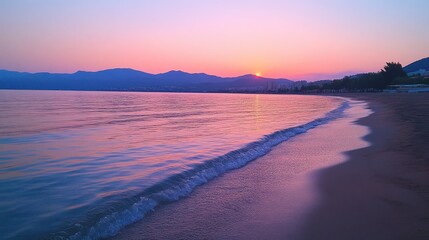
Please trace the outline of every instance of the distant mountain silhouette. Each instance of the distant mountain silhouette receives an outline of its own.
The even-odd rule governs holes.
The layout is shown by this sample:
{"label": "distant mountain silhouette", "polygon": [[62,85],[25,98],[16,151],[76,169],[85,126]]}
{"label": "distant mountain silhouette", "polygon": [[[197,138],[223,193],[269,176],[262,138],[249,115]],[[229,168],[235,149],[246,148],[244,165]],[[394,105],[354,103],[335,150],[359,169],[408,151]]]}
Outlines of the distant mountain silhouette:
{"label": "distant mountain silhouette", "polygon": [[259,77],[251,74],[237,77],[224,78],[203,73],[188,73],[181,71],[174,71],[158,74],[152,74],[125,68],[118,68],[116,69],[109,69],[95,72],[79,71],[71,74],[49,73],[31,73],[0,70],[0,89],[23,89],[46,90],[82,90],[135,91],[181,91],[190,92],[213,91],[221,91],[260,90],[266,88],[269,82],[274,82],[278,85],[290,85],[292,81],[285,79],[275,79]]}
{"label": "distant mountain silhouette", "polygon": [[429,71],[429,57],[427,58],[425,58],[412,63],[408,65],[403,68],[405,72],[409,73],[418,71],[422,69]]}

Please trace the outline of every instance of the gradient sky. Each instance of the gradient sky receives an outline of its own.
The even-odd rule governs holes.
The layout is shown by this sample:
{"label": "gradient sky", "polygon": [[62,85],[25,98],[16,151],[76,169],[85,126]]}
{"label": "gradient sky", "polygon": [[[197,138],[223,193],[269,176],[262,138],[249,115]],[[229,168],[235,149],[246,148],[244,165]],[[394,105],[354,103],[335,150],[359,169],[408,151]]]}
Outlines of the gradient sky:
{"label": "gradient sky", "polygon": [[41,71],[56,72],[73,72],[77,70],[93,71],[118,67],[128,67],[152,73],[180,70],[191,72],[202,72],[223,76],[235,76],[251,73],[261,72],[263,76],[310,80],[337,77],[356,72],[378,71],[386,61],[397,61],[405,65],[429,55],[429,1],[425,0],[205,0],[69,0],[0,0],[0,69],[35,72]]}

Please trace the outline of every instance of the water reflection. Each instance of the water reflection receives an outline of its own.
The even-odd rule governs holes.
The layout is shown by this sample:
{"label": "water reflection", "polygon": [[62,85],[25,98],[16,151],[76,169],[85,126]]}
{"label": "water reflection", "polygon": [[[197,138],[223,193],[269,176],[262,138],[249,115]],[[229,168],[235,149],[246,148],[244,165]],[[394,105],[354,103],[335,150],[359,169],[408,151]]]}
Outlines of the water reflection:
{"label": "water reflection", "polygon": [[89,212],[120,202],[171,176],[193,168],[198,164],[230,152],[275,131],[303,124],[323,115],[338,106],[339,100],[320,97],[263,95],[144,93],[38,91],[0,91],[0,110],[2,117],[0,124],[0,213],[0,231],[6,239],[37,236],[60,229],[68,222],[78,222],[85,218]]}

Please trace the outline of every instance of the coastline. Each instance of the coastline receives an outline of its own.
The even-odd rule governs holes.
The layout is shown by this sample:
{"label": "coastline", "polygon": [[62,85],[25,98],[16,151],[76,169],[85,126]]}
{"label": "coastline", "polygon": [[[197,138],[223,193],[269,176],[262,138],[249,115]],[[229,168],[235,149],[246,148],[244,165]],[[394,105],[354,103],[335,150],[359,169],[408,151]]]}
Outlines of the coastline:
{"label": "coastline", "polygon": [[[282,239],[292,236],[293,232],[303,224],[310,206],[315,206],[319,200],[314,187],[314,180],[313,173],[323,168],[338,164],[346,159],[342,153],[353,149],[365,147],[368,143],[360,139],[368,133],[368,128],[354,124],[355,119],[368,115],[369,111],[365,109],[364,103],[355,102],[353,107],[345,111],[345,117],[339,118],[310,130],[305,134],[299,135],[275,147],[271,152],[242,168],[232,171],[197,188],[190,196],[175,203],[160,206],[154,213],[149,214],[142,220],[123,229],[114,239],[259,239],[263,238],[276,239]],[[332,138],[339,132],[349,132],[349,134]]]}
{"label": "coastline", "polygon": [[427,146],[429,138],[429,127],[427,123],[429,116],[429,94],[355,94],[344,96],[369,102],[369,106],[375,113],[358,121],[358,123],[369,127],[372,132],[364,138],[371,143],[370,147],[351,151],[347,153],[349,160],[343,163],[321,171],[318,176],[317,187],[321,200],[316,208],[312,210],[302,228],[294,234],[296,239],[429,239],[429,152]]}

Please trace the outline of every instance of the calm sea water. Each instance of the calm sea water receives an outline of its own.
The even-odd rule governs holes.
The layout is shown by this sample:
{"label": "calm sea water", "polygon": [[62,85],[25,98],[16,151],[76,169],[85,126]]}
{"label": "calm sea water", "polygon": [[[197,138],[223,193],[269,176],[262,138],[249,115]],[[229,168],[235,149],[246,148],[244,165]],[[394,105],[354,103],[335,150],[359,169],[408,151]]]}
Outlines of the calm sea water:
{"label": "calm sea water", "polygon": [[160,204],[177,200],[187,195],[196,187],[229,170],[237,168],[267,153],[271,148],[279,143],[339,116],[345,103],[341,99],[313,96],[216,94],[84,92],[50,91],[0,91],[0,231],[2,239],[28,239],[47,238],[94,239],[114,235],[124,226],[142,218]]}

